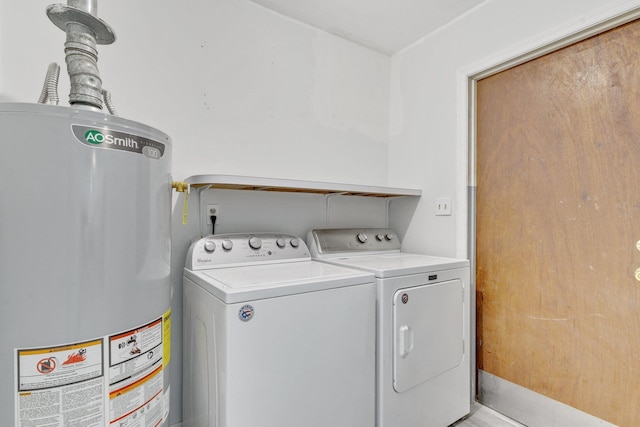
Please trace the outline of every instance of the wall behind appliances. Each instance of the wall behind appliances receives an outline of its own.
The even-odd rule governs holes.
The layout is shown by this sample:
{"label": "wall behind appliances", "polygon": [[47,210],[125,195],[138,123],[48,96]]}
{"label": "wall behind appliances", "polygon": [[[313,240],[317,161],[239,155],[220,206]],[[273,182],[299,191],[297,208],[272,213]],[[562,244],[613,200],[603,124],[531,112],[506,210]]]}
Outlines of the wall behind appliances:
{"label": "wall behind appliances", "polygon": [[[157,128],[171,135],[174,145],[173,176],[177,181],[196,174],[225,174],[340,182],[370,185],[387,185],[387,155],[390,58],[287,18],[245,0],[197,0],[186,2],[163,0],[109,0],[99,2],[98,15],[113,27],[117,36],[116,44],[99,47],[99,67],[105,88],[111,91],[119,115]],[[59,92],[62,105],[68,105],[69,86],[64,59],[64,33],[49,22],[44,9],[56,0],[0,1],[0,102],[35,102],[39,96],[48,64],[54,61],[62,66]],[[190,209],[188,225],[182,225],[182,194],[174,197],[172,266],[173,294],[171,424],[182,420],[180,403],[181,385],[182,271],[186,249],[192,238],[200,233],[195,217],[197,210]],[[285,231],[290,225],[263,218],[260,226]],[[243,225],[227,222],[220,225],[238,232]],[[248,203],[241,196],[234,203]],[[298,212],[301,217],[307,214],[302,207]]]}
{"label": "wall behind appliances", "polygon": [[[186,3],[164,0],[110,0],[99,2],[98,15],[114,28],[117,38],[115,45],[99,46],[99,67],[105,88],[112,92],[114,103],[120,115],[159,128],[175,140],[174,174],[176,178],[203,173],[234,174],[387,185],[388,91],[390,59],[386,56],[285,17],[246,0],[197,0]],[[24,102],[37,100],[48,63],[55,60],[63,66],[60,93],[61,101],[67,102],[68,87],[63,53],[64,33],[49,22],[44,9],[55,0],[35,0],[27,2],[11,2],[11,13],[0,16],[4,64],[0,78],[2,99]]]}
{"label": "wall behind appliances", "polygon": [[188,4],[172,1],[142,1],[112,0],[103,4],[105,20],[111,18],[120,37],[119,44],[108,51],[102,59],[119,103],[143,120],[157,123],[176,140],[174,176],[181,179],[194,174],[212,173],[265,176],[279,178],[341,181],[385,186],[387,177],[388,99],[390,58],[297,22],[245,0],[192,1]]}

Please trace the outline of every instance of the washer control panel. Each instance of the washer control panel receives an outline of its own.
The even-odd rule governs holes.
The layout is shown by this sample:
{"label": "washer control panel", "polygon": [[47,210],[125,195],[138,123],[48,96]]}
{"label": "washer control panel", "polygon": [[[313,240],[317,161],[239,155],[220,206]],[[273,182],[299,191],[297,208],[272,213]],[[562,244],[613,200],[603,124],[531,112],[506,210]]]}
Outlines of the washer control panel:
{"label": "washer control panel", "polygon": [[310,249],[312,256],[319,257],[344,253],[365,252],[363,253],[380,252],[400,252],[401,244],[400,240],[392,229],[384,228],[345,228],[343,229],[318,229],[310,231],[307,237],[307,243]]}
{"label": "washer control panel", "polygon": [[192,243],[187,253],[185,268],[192,270],[197,270],[226,267],[237,265],[306,260],[310,260],[310,253],[304,241],[295,235],[276,233],[232,233],[206,236]]}

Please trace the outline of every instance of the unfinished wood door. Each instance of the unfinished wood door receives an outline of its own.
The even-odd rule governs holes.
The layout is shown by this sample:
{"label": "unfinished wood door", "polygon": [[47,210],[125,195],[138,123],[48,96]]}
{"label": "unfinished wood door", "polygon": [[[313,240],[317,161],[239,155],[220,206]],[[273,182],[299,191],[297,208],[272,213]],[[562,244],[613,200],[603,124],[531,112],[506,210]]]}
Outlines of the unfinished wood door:
{"label": "unfinished wood door", "polygon": [[477,287],[479,294],[479,368],[620,426],[633,427],[640,425],[640,284],[635,275],[640,263],[640,26],[637,21],[477,82]]}

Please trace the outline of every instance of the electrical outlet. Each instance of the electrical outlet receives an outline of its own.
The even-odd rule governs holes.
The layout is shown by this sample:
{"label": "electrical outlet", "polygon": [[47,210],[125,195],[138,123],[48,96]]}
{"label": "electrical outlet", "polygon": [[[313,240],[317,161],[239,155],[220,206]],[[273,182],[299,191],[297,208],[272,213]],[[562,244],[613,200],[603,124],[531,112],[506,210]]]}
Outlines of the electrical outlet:
{"label": "electrical outlet", "polygon": [[451,197],[441,197],[435,199],[435,216],[448,216],[452,214],[451,201]]}
{"label": "electrical outlet", "polygon": [[207,226],[212,224],[211,218],[212,214],[216,216],[216,224],[220,224],[220,206],[216,204],[212,204],[210,205],[206,205],[205,214],[206,218],[206,222]]}

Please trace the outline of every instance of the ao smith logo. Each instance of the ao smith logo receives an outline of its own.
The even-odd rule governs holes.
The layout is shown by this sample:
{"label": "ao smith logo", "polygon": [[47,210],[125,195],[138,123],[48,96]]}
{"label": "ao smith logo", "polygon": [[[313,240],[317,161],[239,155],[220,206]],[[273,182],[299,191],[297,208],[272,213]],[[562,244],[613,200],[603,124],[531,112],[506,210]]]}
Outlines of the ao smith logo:
{"label": "ao smith logo", "polygon": [[72,132],[77,141],[87,146],[103,149],[121,151],[132,153],[140,154],[150,159],[162,159],[166,147],[164,143],[135,134],[121,132],[111,129],[97,129],[92,127],[74,124],[72,126]]}
{"label": "ao smith logo", "polygon": [[95,145],[99,145],[105,143],[110,145],[114,145],[122,147],[126,147],[136,149],[140,149],[137,141],[129,137],[123,138],[115,137],[114,135],[110,134],[105,135],[101,132],[97,130],[88,130],[84,136],[86,141],[90,143]]}

